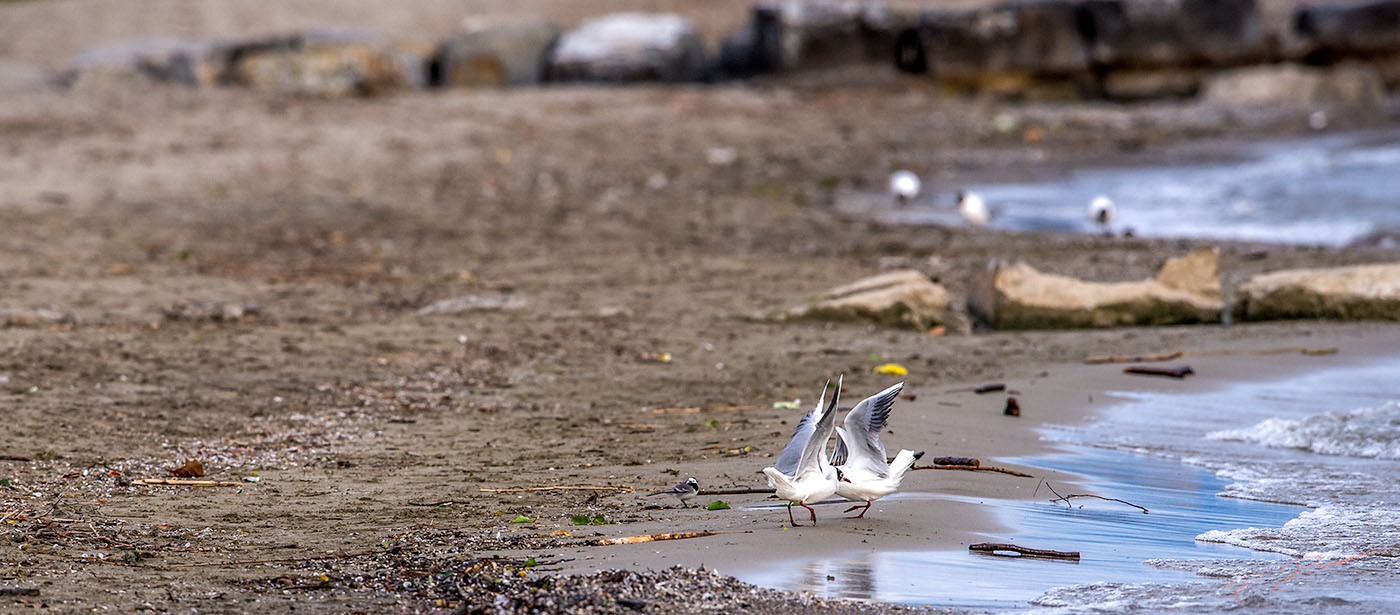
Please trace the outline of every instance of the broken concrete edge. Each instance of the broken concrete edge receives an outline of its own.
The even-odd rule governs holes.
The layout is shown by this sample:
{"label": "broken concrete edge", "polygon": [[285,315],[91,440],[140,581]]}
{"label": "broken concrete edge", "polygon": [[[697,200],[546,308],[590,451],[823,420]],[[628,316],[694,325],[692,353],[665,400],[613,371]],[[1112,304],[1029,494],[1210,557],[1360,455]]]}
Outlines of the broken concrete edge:
{"label": "broken concrete edge", "polygon": [[1238,286],[1231,314],[1238,321],[1256,321],[1298,319],[1370,320],[1400,321],[1400,262],[1340,267],[1291,269],[1258,274]]}
{"label": "broken concrete edge", "polygon": [[[974,278],[968,300],[968,311],[980,322],[994,329],[1011,330],[1093,328],[1127,326],[1158,326],[1176,324],[1205,324],[1221,322],[1225,313],[1219,268],[1219,249],[1206,247],[1166,261],[1152,281],[1094,282],[1066,276],[1040,272],[1024,262],[1009,264],[999,261],[990,262],[986,271]],[[1017,289],[1032,292],[1042,290],[1039,296],[1031,294],[1012,296]]]}

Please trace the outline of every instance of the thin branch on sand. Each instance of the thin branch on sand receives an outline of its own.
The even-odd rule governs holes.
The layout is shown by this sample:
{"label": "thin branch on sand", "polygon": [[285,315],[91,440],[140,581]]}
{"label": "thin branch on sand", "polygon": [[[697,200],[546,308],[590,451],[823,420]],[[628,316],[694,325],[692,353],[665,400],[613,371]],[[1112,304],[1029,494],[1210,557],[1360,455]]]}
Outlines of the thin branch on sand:
{"label": "thin branch on sand", "polygon": [[202,480],[186,479],[142,478],[132,480],[131,484],[136,485],[156,485],[179,486],[204,487],[217,487],[242,486],[243,483],[235,481]]}
{"label": "thin branch on sand", "polygon": [[1188,365],[1183,365],[1171,368],[1163,368],[1144,366],[1132,366],[1123,369],[1124,373],[1131,374],[1165,376],[1180,379],[1182,379],[1189,375],[1194,374],[1194,370]]}
{"label": "thin branch on sand", "polygon": [[[970,551],[1005,557],[1019,557],[1024,556],[1079,561],[1080,557],[1080,552],[1065,552],[1021,547],[1013,544],[999,543],[979,543],[968,546]],[[998,552],[1012,552],[1020,554],[1016,556],[1004,555]]]}
{"label": "thin branch on sand", "polygon": [[1032,475],[1008,469],[991,466],[950,465],[917,466],[910,467],[911,470],[954,470],[995,472],[1007,474],[1020,477],[1033,477]]}
{"label": "thin branch on sand", "polygon": [[1058,491],[1054,490],[1052,485],[1046,482],[1045,486],[1051,490],[1057,497],[1048,501],[1055,502],[1063,502],[1070,506],[1069,500],[1073,498],[1091,498],[1121,503],[1141,510],[1144,514],[1148,514],[1148,509],[1146,508],[1118,498],[1112,498],[1091,494],[1077,494],[1061,495]]}
{"label": "thin branch on sand", "polygon": [[504,488],[498,489],[482,488],[478,491],[485,493],[511,493],[534,492],[563,491],[605,491],[632,492],[636,489],[629,487],[585,485],[562,485],[560,486],[526,487],[514,488]]}
{"label": "thin branch on sand", "polygon": [[1107,356],[1089,357],[1084,359],[1082,363],[1089,364],[1126,363],[1157,362],[1168,361],[1184,356],[1184,352],[1180,351],[1140,356]]}
{"label": "thin branch on sand", "polygon": [[755,487],[740,487],[736,488],[705,489],[700,492],[700,495],[729,495],[752,494],[768,494],[775,493],[775,488]]}
{"label": "thin branch on sand", "polygon": [[600,539],[598,544],[603,545],[632,544],[656,541],[688,539],[716,535],[730,532],[699,531],[699,532],[667,533],[625,537]]}

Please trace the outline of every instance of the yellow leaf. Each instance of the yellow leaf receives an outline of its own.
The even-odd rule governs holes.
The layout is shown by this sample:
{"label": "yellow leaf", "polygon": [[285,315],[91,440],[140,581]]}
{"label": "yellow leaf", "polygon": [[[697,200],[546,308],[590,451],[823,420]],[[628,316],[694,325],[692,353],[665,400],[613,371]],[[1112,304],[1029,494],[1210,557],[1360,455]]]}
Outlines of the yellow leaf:
{"label": "yellow leaf", "polygon": [[901,365],[894,363],[885,363],[874,368],[873,371],[878,374],[903,376],[908,374],[908,369]]}
{"label": "yellow leaf", "polygon": [[323,582],[328,582],[331,580],[329,576],[325,574],[321,574],[320,576],[319,574],[319,579]]}
{"label": "yellow leaf", "polygon": [[570,536],[573,534],[568,530],[558,530],[550,534],[551,537],[564,536]]}

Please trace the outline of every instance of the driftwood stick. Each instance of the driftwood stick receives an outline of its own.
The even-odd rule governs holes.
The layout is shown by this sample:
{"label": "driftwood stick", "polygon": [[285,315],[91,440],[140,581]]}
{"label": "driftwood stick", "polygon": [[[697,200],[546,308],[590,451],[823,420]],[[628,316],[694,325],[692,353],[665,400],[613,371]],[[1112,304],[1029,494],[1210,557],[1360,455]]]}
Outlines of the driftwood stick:
{"label": "driftwood stick", "polygon": [[1146,508],[1118,498],[1112,498],[1091,494],[1077,494],[1061,495],[1047,482],[1046,487],[1050,489],[1057,497],[1048,501],[1055,502],[1063,502],[1070,506],[1069,500],[1073,498],[1091,498],[1109,501],[1117,502],[1139,509],[1145,514],[1149,513],[1148,509]]}
{"label": "driftwood stick", "polygon": [[[1024,556],[1079,561],[1080,557],[1080,552],[1063,552],[1050,550],[1027,548],[1012,544],[1000,543],[978,543],[968,546],[971,551],[1006,557],[1019,557]],[[1003,555],[998,552],[1014,552],[1020,554],[1016,556],[1009,556]]]}
{"label": "driftwood stick", "polygon": [[953,470],[998,472],[1020,477],[1033,477],[1032,475],[999,467],[987,466],[944,465],[924,466],[916,466],[909,468],[912,470]]}
{"label": "driftwood stick", "polygon": [[757,409],[758,405],[750,405],[725,406],[715,407],[679,407],[647,409],[642,411],[648,414],[657,415],[682,414],[691,414],[705,412],[727,412]]}
{"label": "driftwood stick", "polygon": [[752,494],[767,494],[776,492],[774,488],[760,487],[740,487],[736,488],[705,489],[700,492],[700,495],[729,495]]}
{"label": "driftwood stick", "polygon": [[933,458],[933,464],[938,465],[965,466],[980,466],[980,460],[976,458],[941,456]]}
{"label": "driftwood stick", "polygon": [[33,460],[26,457],[14,455],[7,455],[0,455],[0,460],[7,461],[11,461],[28,462]]}
{"label": "driftwood stick", "polygon": [[217,487],[242,486],[243,483],[235,481],[202,480],[186,479],[142,478],[132,480],[132,485],[156,485],[179,486],[204,487]]}
{"label": "driftwood stick", "polygon": [[455,500],[439,500],[441,501],[429,502],[406,502],[406,504],[411,506],[434,507],[444,505],[450,505],[458,502]]}
{"label": "driftwood stick", "polygon": [[1139,356],[1107,356],[1089,357],[1084,359],[1082,363],[1089,364],[1128,363],[1154,362],[1169,361],[1184,356],[1184,352],[1180,351],[1173,352]]}
{"label": "driftwood stick", "polygon": [[1182,379],[1189,375],[1195,374],[1193,370],[1189,365],[1183,365],[1171,368],[1162,368],[1143,366],[1133,366],[1124,368],[1124,373],[1132,374],[1164,376],[1173,378]]}
{"label": "driftwood stick", "polygon": [[630,544],[669,540],[677,540],[710,536],[729,532],[700,531],[698,532],[664,533],[647,535],[599,539],[598,545],[605,545]]}
{"label": "driftwood stick", "polygon": [[636,489],[629,487],[603,486],[589,485],[562,485],[559,486],[525,487],[515,488],[502,488],[498,489],[482,488],[478,491],[485,493],[510,493],[533,492],[562,491],[605,491],[632,492]]}

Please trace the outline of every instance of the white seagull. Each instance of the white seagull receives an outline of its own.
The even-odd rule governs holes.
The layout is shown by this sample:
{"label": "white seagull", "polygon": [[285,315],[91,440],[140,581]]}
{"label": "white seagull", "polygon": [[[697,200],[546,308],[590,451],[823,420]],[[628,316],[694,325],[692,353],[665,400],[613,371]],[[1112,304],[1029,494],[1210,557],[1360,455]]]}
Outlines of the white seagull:
{"label": "white seagull", "polygon": [[957,197],[959,212],[966,221],[974,226],[985,227],[990,221],[991,213],[983,199],[975,193],[968,191],[958,191]]}
{"label": "white seagull", "polygon": [[1116,208],[1114,204],[1107,196],[1099,195],[1094,198],[1087,207],[1087,214],[1090,220],[1100,226],[1100,228],[1107,229],[1109,224],[1112,220],[1116,213]]}
{"label": "white seagull", "polygon": [[[846,416],[843,427],[835,427],[838,436],[832,462],[837,467],[838,475],[837,495],[854,502],[863,502],[864,506],[857,518],[862,518],[874,501],[895,492],[898,488],[905,473],[923,453],[905,449],[900,451],[891,463],[886,464],[886,451],[878,436],[884,429],[893,405],[905,383],[901,382],[861,401]],[[862,507],[858,504],[843,512],[850,512]]]}
{"label": "white seagull", "polygon": [[917,197],[921,189],[921,181],[915,173],[907,170],[898,170],[891,174],[889,182],[889,190],[898,205],[907,205]]}
{"label": "white seagull", "polygon": [[790,521],[794,527],[799,526],[795,522],[791,509],[793,502],[807,509],[811,515],[812,525],[816,524],[815,511],[807,504],[818,502],[836,493],[838,474],[827,458],[826,445],[833,432],[835,415],[843,378],[839,378],[831,402],[824,407],[825,387],[816,407],[802,418],[795,430],[792,438],[783,450],[775,466],[762,469],[779,497],[790,502],[788,509]]}

